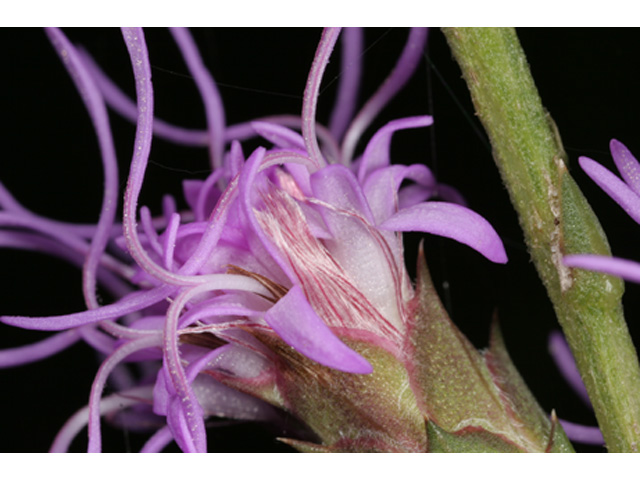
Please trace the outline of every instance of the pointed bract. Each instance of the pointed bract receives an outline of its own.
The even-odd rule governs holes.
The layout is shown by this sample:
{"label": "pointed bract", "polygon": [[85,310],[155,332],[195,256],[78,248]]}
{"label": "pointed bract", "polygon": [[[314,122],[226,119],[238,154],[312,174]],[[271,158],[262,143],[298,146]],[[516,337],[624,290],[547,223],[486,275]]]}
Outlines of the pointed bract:
{"label": "pointed bract", "polygon": [[438,298],[426,268],[421,249],[419,257],[417,290],[409,336],[412,363],[409,368],[413,373],[413,386],[428,424],[429,451],[513,451],[544,452],[551,443],[554,449],[570,451],[572,447],[565,438],[557,437],[552,424],[537,404],[515,369],[505,349],[498,331],[494,329],[490,349],[482,356],[452,323]]}

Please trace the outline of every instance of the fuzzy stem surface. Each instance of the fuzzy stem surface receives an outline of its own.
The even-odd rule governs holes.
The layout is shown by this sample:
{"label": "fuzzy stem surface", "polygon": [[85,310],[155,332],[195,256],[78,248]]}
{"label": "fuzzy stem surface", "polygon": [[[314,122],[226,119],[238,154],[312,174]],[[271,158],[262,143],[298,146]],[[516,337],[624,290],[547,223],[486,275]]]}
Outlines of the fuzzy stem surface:
{"label": "fuzzy stem surface", "polygon": [[575,253],[611,254],[607,240],[595,215],[566,169],[566,156],[553,121],[543,107],[515,30],[511,28],[444,28],[444,33],[466,81],[477,113],[490,138],[494,158],[518,215],[532,259],[552,301],[555,311],[572,351],[591,400],[608,449],[613,452],[637,452],[640,447],[640,370],[636,353],[623,316],[621,298],[624,288],[620,279],[602,274],[569,268],[562,264],[563,255]]}

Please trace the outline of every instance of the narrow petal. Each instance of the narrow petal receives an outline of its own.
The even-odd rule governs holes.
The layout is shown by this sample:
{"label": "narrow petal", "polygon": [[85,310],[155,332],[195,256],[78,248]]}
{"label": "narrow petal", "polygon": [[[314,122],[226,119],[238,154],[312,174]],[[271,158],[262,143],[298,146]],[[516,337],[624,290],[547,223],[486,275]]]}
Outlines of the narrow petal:
{"label": "narrow petal", "polygon": [[46,33],[58,52],[83,99],[94,126],[98,140],[103,164],[104,186],[102,204],[98,224],[83,266],[83,294],[88,308],[97,308],[99,304],[96,291],[97,272],[101,257],[105,250],[114,223],[119,189],[118,169],[114,142],[112,136],[105,102],[96,85],[74,47],[59,29],[47,29]]}
{"label": "narrow petal", "polygon": [[215,82],[204,64],[193,39],[189,31],[184,28],[172,28],[171,32],[181,51],[183,57],[201,96],[205,109],[212,170],[216,169],[222,166],[225,145],[224,141],[225,115],[221,97]]}
{"label": "narrow petal", "polygon": [[424,202],[433,196],[434,190],[433,188],[428,188],[421,185],[409,185],[403,188],[398,192],[397,197],[398,211]]}
{"label": "narrow petal", "polygon": [[146,291],[137,291],[113,304],[107,305],[96,309],[63,315],[40,317],[6,316],[0,316],[0,322],[10,325],[32,330],[59,331],[90,324],[105,320],[112,320],[161,302],[167,297],[174,293],[175,287],[165,285],[161,287]]}
{"label": "narrow petal", "polygon": [[440,183],[437,186],[437,196],[444,201],[458,204],[463,206],[467,206],[467,203],[464,197],[455,187]]}
{"label": "narrow petal", "polygon": [[123,226],[123,232],[128,251],[138,265],[150,275],[164,283],[169,283],[174,280],[173,275],[153,260],[143,246],[139,238],[136,221],[139,195],[141,190],[148,161],[152,140],[153,110],[154,100],[151,79],[151,67],[144,35],[141,28],[123,28],[122,33],[128,50],[135,79],[138,113],[134,146],[134,151],[124,197]]}
{"label": "narrow petal", "polygon": [[256,217],[256,211],[254,206],[257,202],[257,198],[259,194],[259,186],[260,179],[258,175],[260,168],[263,163],[265,150],[259,147],[247,160],[247,162],[240,175],[239,180],[240,197],[242,202],[243,212],[248,222],[247,227],[251,228],[259,240],[259,244],[252,248],[264,249],[268,254],[259,256],[273,261],[285,274],[288,278],[293,280],[297,277],[267,236],[261,227]]}
{"label": "narrow petal", "polygon": [[141,243],[136,224],[138,202],[148,162],[152,139],[154,97],[151,79],[151,66],[142,28],[123,28],[122,32],[129,55],[135,79],[138,114],[134,144],[134,151],[124,197],[123,220],[123,232],[129,254],[146,273],[165,284],[188,285],[198,284],[205,280],[200,276],[192,274],[205,262],[208,255],[219,239],[227,212],[229,202],[235,197],[235,189],[232,182],[222,196],[196,251],[177,273],[170,272],[157,262],[152,259]]}
{"label": "narrow petal", "polygon": [[610,143],[610,149],[615,163],[620,173],[624,180],[632,189],[636,194],[640,195],[640,165],[635,157],[624,144],[614,139],[612,139]]}
{"label": "narrow petal", "polygon": [[272,123],[259,121],[255,121],[250,124],[260,136],[261,136],[278,147],[291,149],[292,148],[298,149],[304,151],[305,146],[302,136],[296,132],[284,126]]}
{"label": "narrow petal", "polygon": [[224,168],[226,172],[226,176],[229,180],[239,174],[245,162],[245,157],[240,142],[236,140],[232,140],[230,148],[229,153],[226,159]]}
{"label": "narrow petal", "polygon": [[[138,114],[136,103],[119,88],[105,73],[95,61],[90,54],[81,48],[78,48],[78,52],[83,62],[96,83],[108,106],[124,118],[133,123],[136,122]],[[158,137],[174,143],[183,145],[204,147],[209,145],[209,133],[205,130],[184,128],[170,124],[158,118],[154,118],[153,127],[153,133]]]}
{"label": "narrow petal", "polygon": [[340,28],[327,28],[323,31],[321,39],[314,58],[308,78],[303,97],[302,118],[303,118],[302,129],[303,136],[306,148],[315,166],[320,167],[326,164],[321,153],[316,134],[316,115],[317,103],[320,90],[320,86],[323,75],[340,32]]}
{"label": "narrow petal", "polygon": [[376,224],[381,223],[401,208],[401,195],[400,188],[403,181],[412,180],[418,183],[405,188],[413,187],[414,195],[403,195],[404,200],[410,202],[417,196],[418,200],[404,206],[407,207],[419,203],[430,197],[436,190],[436,182],[430,170],[424,165],[415,164],[410,166],[398,165],[393,165],[373,171],[364,182],[363,190],[375,219]]}
{"label": "narrow petal", "polygon": [[[180,314],[186,303],[196,296],[209,290],[210,286],[205,284],[181,292],[176,298],[167,311],[163,334],[163,354],[164,386],[169,396],[165,398],[167,410],[167,422],[180,448],[184,451],[206,452],[206,433],[203,420],[203,412],[193,390],[183,364],[179,349],[177,332]],[[157,411],[158,406],[154,404],[154,410]],[[154,392],[160,394],[157,387]]]}
{"label": "narrow petal", "polygon": [[0,350],[0,369],[31,363],[49,357],[69,347],[80,339],[78,331],[74,329],[65,331],[51,336],[38,342],[20,347]]}
{"label": "narrow petal", "polygon": [[115,367],[129,355],[139,350],[161,345],[161,335],[151,333],[145,337],[125,343],[107,357],[100,367],[92,385],[91,390],[88,408],[88,423],[89,437],[88,452],[101,452],[100,408],[102,393],[108,377]]}
{"label": "narrow petal", "polygon": [[362,135],[379,113],[402,88],[413,74],[421,59],[427,36],[427,28],[412,28],[404,48],[395,66],[389,75],[352,121],[342,141],[343,161],[347,164],[351,162],[356,146]]}
{"label": "narrow petal", "polygon": [[220,183],[224,173],[222,169],[218,169],[211,173],[204,182],[198,194],[195,211],[196,218],[203,219],[208,218],[213,211],[216,205],[221,193],[216,186]]}
{"label": "narrow petal", "polygon": [[334,138],[341,139],[346,129],[354,114],[358,98],[362,69],[363,33],[361,28],[353,27],[343,29],[341,39],[342,43],[341,62],[340,74],[338,91],[330,119],[329,124],[329,129]]}
{"label": "narrow petal", "polygon": [[182,184],[183,196],[190,210],[194,212],[196,221],[203,221],[204,219],[199,214],[196,207],[199,193],[202,188],[204,184],[204,180],[194,179],[183,179]]}
{"label": "narrow petal", "polygon": [[140,453],[158,453],[162,451],[170,442],[174,440],[173,435],[167,425],[158,430],[153,436],[149,438],[140,451]]}
{"label": "narrow petal", "polygon": [[640,223],[640,197],[623,181],[610,171],[598,163],[586,157],[580,157],[579,161],[582,168],[593,181],[601,188],[633,218],[638,223]]}
{"label": "narrow petal", "polygon": [[581,425],[561,419],[560,423],[565,431],[570,440],[580,443],[594,445],[603,445],[605,444],[603,436],[598,427]]}
{"label": "narrow petal", "polygon": [[417,231],[434,234],[450,238],[467,245],[476,250],[490,260],[497,263],[507,263],[507,256],[501,240],[493,228],[483,217],[472,211],[459,205],[441,202],[430,202],[416,205],[400,211],[381,224],[380,229],[396,231]]}
{"label": "narrow petal", "polygon": [[564,378],[574,391],[583,401],[587,406],[591,407],[591,403],[585,386],[582,380],[569,346],[561,333],[556,331],[550,335],[549,342],[549,351],[558,369]]}
{"label": "narrow petal", "polygon": [[569,267],[580,268],[617,276],[629,281],[640,283],[640,263],[633,261],[620,258],[595,255],[584,254],[582,255],[571,255],[564,257],[564,264]]}
{"label": "narrow petal", "polygon": [[364,152],[358,171],[358,179],[362,183],[369,174],[377,169],[389,166],[390,162],[390,146],[392,137],[395,132],[399,130],[418,128],[429,126],[434,122],[432,116],[417,116],[393,120],[376,132],[367,145]]}
{"label": "narrow petal", "polygon": [[[152,397],[151,387],[147,386],[133,388],[129,390],[115,393],[101,399],[99,405],[99,415],[103,416],[123,410],[127,408],[138,404],[150,402]],[[75,438],[89,422],[89,406],[87,405],[79,410],[71,417],[67,421],[56,436],[53,443],[50,448],[49,453],[63,453],[67,452],[72,442]]]}
{"label": "narrow petal", "polygon": [[285,342],[309,358],[323,365],[339,370],[352,373],[368,374],[373,371],[372,367],[366,359],[348,347],[334,335],[310,306],[299,286],[293,286],[265,315],[265,320]]}
{"label": "narrow petal", "polygon": [[363,190],[374,218],[374,225],[382,222],[398,211],[398,190],[405,176],[408,167],[401,165],[393,165],[385,168],[381,168],[376,170],[369,175],[363,185]]}

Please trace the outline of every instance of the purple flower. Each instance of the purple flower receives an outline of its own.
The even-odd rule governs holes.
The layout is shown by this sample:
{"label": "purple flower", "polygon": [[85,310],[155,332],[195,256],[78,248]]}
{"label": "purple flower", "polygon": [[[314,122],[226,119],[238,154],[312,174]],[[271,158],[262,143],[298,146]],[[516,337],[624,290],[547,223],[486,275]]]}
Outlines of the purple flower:
{"label": "purple flower", "polygon": [[[90,451],[101,451],[100,416],[130,414],[141,426],[150,419],[166,418],[166,424],[149,439],[143,451],[158,451],[174,439],[183,451],[206,451],[205,419],[211,416],[272,421],[277,411],[262,399],[281,407],[276,394],[265,392],[277,376],[277,354],[259,339],[276,338],[320,365],[355,374],[371,374],[372,364],[347,344],[361,340],[402,360],[407,321],[414,291],[403,262],[402,231],[416,231],[445,236],[472,247],[493,262],[504,263],[507,259],[501,240],[486,220],[460,204],[456,191],[438,183],[426,165],[391,165],[389,149],[393,134],[399,130],[428,127],[433,121],[428,115],[392,120],[372,136],[362,154],[354,158],[356,147],[367,127],[414,72],[426,40],[425,29],[413,29],[393,71],[360,112],[354,115],[360,68],[347,69],[341,80],[337,103],[328,129],[315,124],[316,110],[322,76],[341,30],[325,29],[311,66],[300,117],[278,116],[227,126],[220,95],[187,30],[177,29],[171,31],[201,94],[207,119],[207,131],[185,130],[155,119],[150,63],[142,29],[122,29],[134,72],[137,102],[131,102],[99,69],[87,54],[75,48],[58,29],[46,31],[83,97],[99,139],[105,175],[103,207],[96,227],[82,227],[39,217],[23,207],[1,186],[0,201],[5,227],[3,245],[42,250],[82,265],[86,311],[47,317],[0,317],[1,322],[23,328],[61,332],[37,344],[0,352],[0,366],[11,366],[45,358],[82,339],[106,356],[93,382],[88,406],[69,420],[55,440],[52,451],[65,450],[76,433],[88,422]],[[179,213],[170,197],[166,200],[163,215],[156,217],[138,203],[154,134],[183,144],[208,146],[212,171],[205,180],[184,180],[184,195],[191,210]],[[124,200],[122,225],[115,222],[118,187],[115,154],[105,104],[137,123],[136,138]],[[345,30],[343,62],[356,64],[361,52],[359,30]],[[111,375],[121,375],[126,388],[103,398],[104,384]],[[100,306],[95,294],[98,282],[118,298],[112,305]],[[139,362],[146,374],[141,382],[119,368],[124,362]],[[246,156],[240,142],[257,135],[267,142]],[[224,378],[244,387],[236,390],[219,381]]]}

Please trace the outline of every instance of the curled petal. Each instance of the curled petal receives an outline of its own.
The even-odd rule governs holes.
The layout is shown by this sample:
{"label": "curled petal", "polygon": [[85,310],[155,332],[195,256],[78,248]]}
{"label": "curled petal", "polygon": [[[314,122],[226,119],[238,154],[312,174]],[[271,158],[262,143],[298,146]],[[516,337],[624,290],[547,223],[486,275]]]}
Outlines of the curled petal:
{"label": "curled petal", "polygon": [[399,130],[410,129],[429,126],[434,122],[432,116],[416,116],[395,120],[390,122],[380,129],[376,133],[371,139],[365,149],[358,171],[358,178],[361,183],[371,172],[390,165],[390,149],[391,139],[394,133]]}
{"label": "curled petal", "polygon": [[173,439],[173,435],[170,430],[168,426],[160,428],[151,438],[149,438],[139,453],[158,453],[162,451]]}
{"label": "curled petal", "polygon": [[118,169],[114,143],[110,128],[106,105],[96,85],[77,52],[73,46],[59,29],[47,29],[46,33],[59,54],[79,91],[91,118],[97,135],[103,163],[104,181],[104,190],[101,211],[94,235],[83,266],[83,294],[88,308],[97,308],[99,304],[96,292],[97,272],[101,257],[105,250],[115,219],[115,213],[118,200]]}
{"label": "curled petal", "polygon": [[140,350],[160,345],[161,339],[159,334],[149,334],[148,336],[128,342],[122,345],[106,358],[100,367],[92,385],[91,390],[88,408],[88,427],[89,433],[88,452],[101,452],[100,406],[102,394],[107,378],[116,366],[131,354]]}
{"label": "curled petal", "polygon": [[[116,393],[102,398],[99,403],[99,415],[103,416],[123,410],[131,406],[147,403],[151,401],[152,395],[151,387],[147,386],[141,386],[129,390]],[[72,442],[81,430],[88,425],[89,419],[89,406],[85,406],[76,412],[65,424],[56,436],[53,443],[50,448],[50,453],[60,453],[67,452]]]}
{"label": "curled petal", "polygon": [[164,380],[167,392],[169,395],[167,409],[167,420],[176,441],[183,451],[189,451],[202,452],[206,451],[206,435],[202,408],[198,401],[192,388],[188,369],[185,371],[182,361],[177,332],[180,314],[187,303],[199,295],[203,293],[226,288],[229,279],[235,275],[223,275],[215,276],[214,282],[204,284],[182,291],[168,309],[164,327],[163,364]]}
{"label": "curled petal", "polygon": [[[369,205],[373,213],[376,223],[381,223],[404,206],[401,202],[406,203],[405,207],[417,204],[432,196],[436,189],[436,183],[432,173],[426,166],[417,164],[412,166],[394,165],[376,170],[369,175],[364,183],[363,189]],[[404,188],[404,190],[413,187],[407,194],[399,191],[403,181],[409,179],[418,183]]]}
{"label": "curled petal", "polygon": [[618,177],[610,171],[598,163],[586,157],[580,157],[579,161],[581,166],[585,173],[617,203],[638,223],[640,223],[640,196]]}
{"label": "curled petal", "polygon": [[303,136],[306,147],[311,159],[316,167],[320,167],[326,164],[321,154],[317,139],[315,122],[316,116],[317,103],[320,89],[321,80],[340,32],[340,28],[326,28],[323,33],[312,64],[303,97],[302,119],[303,117],[302,130]]}
{"label": "curled petal", "polygon": [[[108,106],[120,115],[135,124],[138,115],[137,107],[134,101],[130,98],[112,81],[95,61],[88,52],[78,47],[78,52],[85,66],[90,73],[96,83]],[[169,124],[169,123],[155,117],[153,125],[153,131],[155,135],[168,141],[178,144],[193,146],[209,146],[209,132],[202,130],[189,129]]]}
{"label": "curled petal", "polygon": [[258,134],[278,147],[283,148],[292,148],[299,149],[304,151],[305,146],[302,136],[296,132],[284,126],[272,123],[260,121],[255,121],[250,124]]}
{"label": "curled petal", "polygon": [[210,73],[205,66],[192,37],[186,28],[173,28],[171,32],[182,53],[184,59],[198,89],[204,104],[207,121],[207,127],[212,169],[214,170],[222,166],[224,147],[225,116],[221,97],[217,87]]}
{"label": "curled petal", "polygon": [[580,255],[571,255],[564,257],[564,264],[570,267],[581,268],[611,275],[617,276],[629,281],[640,283],[640,263],[634,261],[613,257],[585,254]]}
{"label": "curled petal", "polygon": [[208,176],[202,185],[202,188],[199,190],[194,211],[195,216],[199,220],[205,220],[211,213],[214,209],[217,202],[220,197],[220,191],[215,187],[221,180],[224,173],[222,169],[218,169]]}
{"label": "curled petal", "polygon": [[632,189],[636,194],[640,195],[640,165],[635,157],[626,146],[617,140],[612,139],[610,143],[610,149],[615,163],[623,179]]}
{"label": "curled petal", "polygon": [[507,256],[501,240],[493,228],[483,217],[472,211],[459,205],[441,202],[430,202],[416,205],[400,211],[379,225],[379,229],[397,231],[417,231],[434,234],[450,238],[467,245],[476,250],[490,260],[497,263],[507,263]]}
{"label": "curled petal", "polygon": [[[437,196],[444,201],[458,204],[464,206],[468,204],[463,196],[457,189],[452,186],[440,183],[437,186]],[[402,204],[402,196],[401,198],[401,206]]]}
{"label": "curled petal", "polygon": [[254,204],[256,201],[258,189],[256,187],[258,184],[257,175],[263,162],[265,150],[263,148],[259,148],[248,158],[245,167],[241,173],[239,181],[240,196],[242,200],[243,213],[248,221],[248,225],[254,231],[264,248],[275,262],[289,278],[295,278],[295,274],[288,266],[282,257],[265,234],[260,226],[255,213]]}
{"label": "curled petal", "polygon": [[206,260],[209,253],[219,238],[222,229],[221,225],[226,217],[228,204],[236,193],[232,182],[218,202],[219,208],[216,209],[196,251],[177,273],[170,272],[152,258],[142,245],[138,234],[136,222],[138,201],[148,163],[152,139],[153,117],[153,89],[151,81],[151,67],[142,28],[123,28],[122,33],[128,50],[136,84],[136,92],[138,111],[134,149],[127,186],[124,197],[123,222],[123,232],[127,249],[138,265],[151,276],[166,284],[191,285],[205,281],[202,276],[192,275]]}
{"label": "curled petal", "polygon": [[190,210],[194,212],[196,216],[196,220],[199,221],[205,220],[198,216],[197,207],[197,203],[200,191],[203,188],[204,182],[203,180],[189,179],[184,179],[182,183],[183,196]]}
{"label": "curled petal", "polygon": [[293,286],[265,315],[264,319],[285,342],[309,358],[323,365],[339,370],[352,373],[368,374],[373,371],[372,367],[366,359],[348,347],[333,334],[311,307],[299,286]]}

